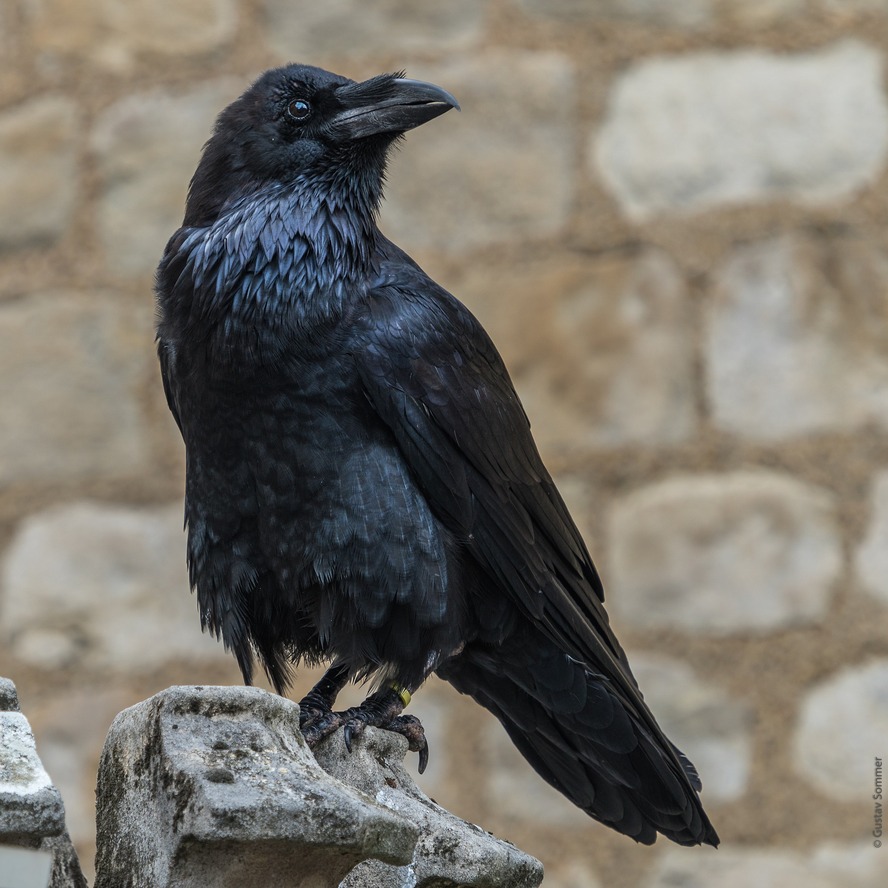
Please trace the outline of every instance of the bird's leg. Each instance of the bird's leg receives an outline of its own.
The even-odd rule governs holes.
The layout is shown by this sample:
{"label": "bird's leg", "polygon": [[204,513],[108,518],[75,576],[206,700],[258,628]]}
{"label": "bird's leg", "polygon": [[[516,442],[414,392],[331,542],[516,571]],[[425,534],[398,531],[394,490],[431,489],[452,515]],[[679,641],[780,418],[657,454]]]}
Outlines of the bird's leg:
{"label": "bird's leg", "polygon": [[[348,665],[341,663],[334,663],[304,698],[299,702],[300,712],[300,727],[310,747],[340,725],[337,714],[332,712],[332,708],[338,694],[348,681],[350,671]],[[315,740],[309,739],[319,732],[314,729],[317,724],[322,732]],[[332,722],[332,727],[325,731],[326,722]]]}
{"label": "bird's leg", "polygon": [[401,734],[407,738],[410,750],[419,753],[418,771],[423,774],[428,762],[428,746],[423,727],[419,719],[414,716],[401,714],[410,701],[411,695],[407,689],[396,684],[376,692],[364,700],[360,706],[351,708],[341,714],[346,748],[350,751],[353,740],[362,733],[368,725]]}

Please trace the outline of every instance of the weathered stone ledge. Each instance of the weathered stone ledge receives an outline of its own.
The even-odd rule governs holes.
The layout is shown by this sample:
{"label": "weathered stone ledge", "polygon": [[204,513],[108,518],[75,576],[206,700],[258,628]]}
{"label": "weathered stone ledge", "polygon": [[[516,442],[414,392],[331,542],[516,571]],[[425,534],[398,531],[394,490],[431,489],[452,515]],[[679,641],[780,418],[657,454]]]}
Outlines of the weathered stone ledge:
{"label": "weathered stone ledge", "polygon": [[[348,753],[338,732],[312,754],[299,731],[299,707],[290,701],[253,687],[172,687],[120,713],[111,725],[101,758],[97,790],[97,851],[95,888],[292,888],[309,885],[313,888],[459,888],[536,888],[542,880],[542,865],[513,846],[450,814],[423,794],[404,769],[405,739],[369,728]],[[10,865],[28,864],[34,888],[43,888],[51,866],[50,888],[87,888],[66,830],[61,797],[40,762],[28,722],[20,711],[13,683],[0,678],[0,743],[0,844],[32,849],[34,858],[6,848]]]}

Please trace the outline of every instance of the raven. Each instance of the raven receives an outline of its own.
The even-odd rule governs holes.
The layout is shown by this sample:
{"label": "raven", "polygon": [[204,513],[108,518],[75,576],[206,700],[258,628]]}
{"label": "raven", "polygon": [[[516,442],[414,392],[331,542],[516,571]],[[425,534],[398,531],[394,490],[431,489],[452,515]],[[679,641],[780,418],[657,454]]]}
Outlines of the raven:
{"label": "raven", "polygon": [[[602,584],[577,528],[538,455],[525,414],[498,352],[474,316],[379,231],[377,224],[387,153],[403,133],[459,106],[442,88],[394,73],[356,82],[313,67],[295,64],[267,72],[220,114],[190,184],[184,220],[167,245],[157,273],[158,349],[166,397],[186,445],[187,556],[203,626],[234,652],[247,684],[257,655],[277,691],[283,693],[298,662],[332,664],[301,704],[301,727],[311,745],[343,725],[348,746],[367,724],[401,732],[425,766],[427,747],[421,723],[401,711],[433,671],[492,712],[539,775],[595,819],[645,844],[654,843],[658,831],[679,844],[719,843],[697,795],[701,782],[691,762],[666,738],[646,705],[604,610]],[[360,706],[334,713],[335,697],[348,680],[370,679],[374,691]]]}

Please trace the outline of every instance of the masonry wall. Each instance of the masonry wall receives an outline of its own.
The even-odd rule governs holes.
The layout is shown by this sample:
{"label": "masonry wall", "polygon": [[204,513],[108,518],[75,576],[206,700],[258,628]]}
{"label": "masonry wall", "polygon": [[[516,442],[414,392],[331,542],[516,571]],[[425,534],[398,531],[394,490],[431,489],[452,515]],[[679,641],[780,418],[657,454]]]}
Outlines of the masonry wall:
{"label": "masonry wall", "polygon": [[[888,130],[885,64],[888,4],[883,0],[456,0],[444,3],[270,0],[4,1],[0,15],[0,672],[15,679],[47,767],[66,800],[69,829],[85,858],[93,841],[94,774],[104,734],[117,711],[173,683],[238,683],[239,673],[213,640],[202,636],[185,578],[181,510],[184,454],[163,399],[152,343],[152,271],[182,212],[185,188],[216,113],[265,67],[297,58],[358,78],[401,68],[453,91],[464,108],[410,135],[391,165],[383,228],[480,316],[505,356],[532,420],[538,442],[603,572],[611,615],[653,709],[703,773],[705,802],[724,841],[720,852],[637,846],[594,825],[536,778],[488,715],[435,680],[415,700],[433,745],[431,765],[419,784],[445,805],[544,860],[548,886],[745,886],[770,877],[776,885],[863,886],[885,872],[887,850],[873,848],[874,757],[888,754]],[[295,699],[315,677],[303,671]]]}

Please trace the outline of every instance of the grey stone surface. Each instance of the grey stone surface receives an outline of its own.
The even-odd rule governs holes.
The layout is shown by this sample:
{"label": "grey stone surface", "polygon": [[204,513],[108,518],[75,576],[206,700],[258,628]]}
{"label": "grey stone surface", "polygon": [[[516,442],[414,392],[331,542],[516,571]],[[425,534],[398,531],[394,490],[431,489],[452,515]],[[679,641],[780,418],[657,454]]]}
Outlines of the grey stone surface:
{"label": "grey stone surface", "polygon": [[125,70],[131,66],[137,54],[145,52],[176,56],[201,53],[215,48],[234,35],[238,17],[236,0],[133,0],[127,3],[118,3],[107,0],[40,0],[36,2],[27,2],[29,34],[38,53],[44,57],[75,56],[101,68],[112,70]]}
{"label": "grey stone surface", "polygon": [[58,834],[64,830],[64,812],[61,797],[51,782],[38,756],[32,731],[24,713],[0,711],[0,839],[25,835],[38,839]]}
{"label": "grey stone surface", "polygon": [[19,106],[0,112],[0,249],[50,241],[61,235],[72,214],[79,191],[79,164],[80,150],[76,136],[79,120],[78,107],[66,97],[49,95],[31,100]]}
{"label": "grey stone surface", "polygon": [[314,751],[319,764],[333,776],[363,793],[419,827],[419,837],[412,860],[407,866],[395,867],[375,860],[359,864],[342,883],[342,888],[390,888],[409,885],[414,888],[534,888],[542,882],[543,872],[541,864],[512,845],[453,815],[432,801],[416,786],[402,764],[408,746],[403,737],[369,728],[354,745],[350,755],[345,748],[341,732],[337,732]]}
{"label": "grey stone surface", "polygon": [[654,27],[665,26],[696,28],[710,23],[717,0],[619,0],[518,0],[520,7],[530,15],[570,22],[586,22],[595,23],[605,20],[630,21],[644,23]]}
{"label": "grey stone surface", "polygon": [[216,115],[248,86],[247,82],[224,79],[209,82],[183,93],[155,92],[127,97],[105,111],[96,124],[92,142],[97,157],[102,189],[98,220],[99,232],[108,265],[115,272],[126,275],[150,275],[156,267],[168,238],[181,223],[188,183],[199,161],[202,147],[209,137]]}
{"label": "grey stone surface", "polygon": [[733,697],[724,689],[706,681],[687,664],[679,660],[645,653],[635,653],[631,660],[633,672],[645,697],[665,733],[694,763],[703,781],[703,801],[721,803],[737,801],[747,789],[752,769],[752,730],[754,719],[751,707]]}
{"label": "grey stone surface", "polygon": [[[49,888],[87,888],[77,857],[65,827],[65,813],[60,794],[51,781],[39,757],[31,728],[25,716],[17,710],[17,699],[13,683],[7,679],[0,679],[0,788],[0,845],[30,850],[42,858],[41,867],[48,861],[50,868]],[[27,858],[33,866],[35,858]],[[0,884],[8,884],[0,878]],[[24,863],[17,860],[24,869]]]}
{"label": "grey stone surface", "polygon": [[706,383],[715,424],[751,439],[772,440],[831,430],[841,431],[870,422],[888,429],[888,254],[878,245],[858,237],[820,238],[787,236],[739,247],[718,272],[705,328]]}
{"label": "grey stone surface", "polygon": [[721,22],[749,27],[773,26],[797,16],[818,12],[827,12],[833,20],[848,20],[864,14],[885,13],[888,9],[885,0],[745,0],[741,3],[736,0],[518,0],[520,7],[531,16],[565,22],[597,24],[604,21],[629,22],[654,29],[671,28],[699,29]]}
{"label": "grey stone surface", "polygon": [[573,151],[576,98],[573,69],[569,59],[561,53],[493,50],[478,55],[454,59],[445,63],[419,63],[410,66],[409,76],[438,83],[456,96],[462,106],[462,114],[453,114],[408,134],[408,145],[391,160],[381,225],[384,232],[407,250],[422,247],[456,251],[527,238],[543,238],[557,233],[567,221],[573,194]]}
{"label": "grey stone surface", "polygon": [[398,866],[410,863],[418,832],[416,825],[364,795],[329,777],[318,765],[301,736],[298,705],[256,688],[174,687],[120,713],[111,728],[102,755],[98,779],[97,872],[95,888],[162,888],[166,886],[294,886],[337,886],[352,867],[370,856]]}
{"label": "grey stone surface", "polygon": [[803,699],[798,724],[794,735],[792,760],[797,771],[808,786],[833,799],[850,802],[870,800],[874,789],[874,756],[885,757],[885,738],[888,733],[888,658],[870,660],[861,665],[846,667],[807,693]]}
{"label": "grey stone surface", "polygon": [[847,198],[876,179],[883,169],[888,145],[888,109],[882,84],[882,58],[877,49],[856,41],[843,41],[812,52],[781,56],[754,49],[729,53],[707,53],[649,59],[633,65],[614,82],[604,122],[590,144],[589,160],[628,217],[640,221],[660,213],[697,211],[718,206],[783,199],[821,205]]}
{"label": "grey stone surface", "polygon": [[831,592],[843,562],[833,501],[828,493],[775,472],[742,471],[721,475],[677,476],[635,491],[614,504],[609,519],[610,610],[619,619],[641,629],[670,628],[716,635],[769,631],[819,622],[828,612]]}
{"label": "grey stone surface", "polygon": [[141,468],[147,455],[147,430],[138,403],[138,388],[153,357],[150,302],[135,309],[110,293],[46,292],[0,303],[0,378],[15,383],[0,386],[0,487],[12,483],[73,481],[130,474]]}
{"label": "grey stone surface", "polygon": [[0,566],[0,632],[4,641],[19,658],[43,667],[64,668],[75,663],[82,667],[136,672],[164,665],[172,658],[208,660],[228,664],[229,658],[215,639],[200,632],[196,604],[190,592],[185,565],[181,502],[162,507],[138,508],[79,501],[35,514],[22,523]]}
{"label": "grey stone surface", "polygon": [[265,0],[267,41],[283,60],[318,63],[325,59],[347,59],[398,52],[401,56],[430,51],[438,53],[466,48],[476,43],[482,35],[488,0],[450,0],[446,3],[416,3],[409,0],[379,0],[371,4],[358,0],[330,0],[302,5],[296,15],[292,3],[287,0]]}
{"label": "grey stone surface", "polygon": [[867,592],[882,603],[888,605],[888,472],[882,471],[876,477],[873,485],[871,518],[865,537],[855,552],[855,565],[858,577],[862,585]]}
{"label": "grey stone surface", "polygon": [[708,849],[696,849],[693,855],[682,853],[682,849],[666,848],[655,865],[651,878],[642,883],[644,888],[745,888],[752,886],[771,888],[865,888],[879,882],[884,871],[879,854],[868,843],[842,845],[837,843],[826,843],[811,849],[796,851],[762,847]]}

